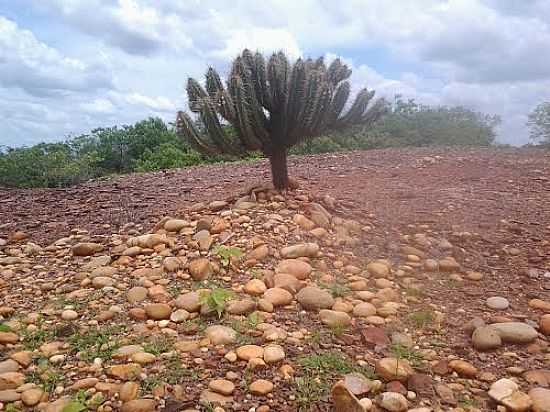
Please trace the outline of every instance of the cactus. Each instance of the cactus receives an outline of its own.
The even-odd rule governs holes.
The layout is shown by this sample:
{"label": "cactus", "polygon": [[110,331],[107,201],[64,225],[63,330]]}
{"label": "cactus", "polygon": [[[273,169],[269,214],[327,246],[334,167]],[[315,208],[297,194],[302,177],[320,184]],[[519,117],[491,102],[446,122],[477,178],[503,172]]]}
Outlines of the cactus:
{"label": "cactus", "polygon": [[[270,160],[274,187],[281,190],[288,188],[287,155],[289,148],[305,140],[336,130],[359,124],[370,126],[386,111],[387,106],[382,98],[371,104],[375,93],[366,89],[360,90],[348,110],[344,111],[351,91],[349,80],[352,71],[337,58],[327,67],[322,59],[299,59],[292,64],[283,52],[274,53],[267,62],[261,53],[253,53],[246,49],[234,60],[225,87],[217,72],[212,68],[208,69],[204,88],[196,80],[189,78],[187,88],[190,111],[197,114],[205,130],[199,130],[190,115],[181,111],[177,114],[176,127],[178,135],[187,141],[197,150],[208,155],[219,154],[242,156],[248,151],[261,151]],[[228,124],[236,133],[227,134]]]}

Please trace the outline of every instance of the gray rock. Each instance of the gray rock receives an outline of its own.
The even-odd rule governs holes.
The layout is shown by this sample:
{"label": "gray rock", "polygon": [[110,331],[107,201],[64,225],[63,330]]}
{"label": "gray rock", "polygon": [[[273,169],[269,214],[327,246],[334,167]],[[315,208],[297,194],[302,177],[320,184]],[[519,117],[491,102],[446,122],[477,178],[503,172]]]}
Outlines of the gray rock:
{"label": "gray rock", "polygon": [[500,335],[498,331],[494,328],[490,326],[483,326],[477,328],[474,332],[472,336],[472,343],[475,349],[483,351],[497,348],[502,345],[502,340]]}
{"label": "gray rock", "polygon": [[502,342],[509,343],[524,344],[533,342],[537,338],[538,334],[536,330],[531,326],[525,323],[519,322],[509,322],[505,323],[497,323],[490,325],[492,327],[496,329],[501,338]]}

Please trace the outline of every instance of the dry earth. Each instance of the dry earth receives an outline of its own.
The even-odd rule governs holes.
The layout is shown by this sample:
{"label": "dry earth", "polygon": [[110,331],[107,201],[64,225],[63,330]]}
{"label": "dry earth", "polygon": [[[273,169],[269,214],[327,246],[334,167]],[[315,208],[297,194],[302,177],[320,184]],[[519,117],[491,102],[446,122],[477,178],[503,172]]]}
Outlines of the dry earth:
{"label": "dry earth", "polygon": [[257,411],[473,410],[550,411],[550,273],[550,157],[543,151],[488,149],[388,150],[294,158],[289,166],[302,188],[282,196],[263,190],[248,191],[268,179],[265,162],[199,167],[177,171],[119,177],[61,190],[0,190],[0,410],[97,411],[123,410],[129,412],[154,410]]}

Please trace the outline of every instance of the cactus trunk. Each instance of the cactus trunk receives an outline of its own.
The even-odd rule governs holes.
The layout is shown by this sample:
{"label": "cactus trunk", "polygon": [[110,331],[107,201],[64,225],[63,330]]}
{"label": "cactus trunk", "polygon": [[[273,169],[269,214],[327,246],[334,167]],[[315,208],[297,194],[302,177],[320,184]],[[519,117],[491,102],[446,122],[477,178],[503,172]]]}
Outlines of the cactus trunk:
{"label": "cactus trunk", "polygon": [[277,148],[272,151],[269,156],[270,163],[271,167],[273,184],[276,190],[283,190],[288,189],[289,185],[288,171],[287,166],[287,148]]}

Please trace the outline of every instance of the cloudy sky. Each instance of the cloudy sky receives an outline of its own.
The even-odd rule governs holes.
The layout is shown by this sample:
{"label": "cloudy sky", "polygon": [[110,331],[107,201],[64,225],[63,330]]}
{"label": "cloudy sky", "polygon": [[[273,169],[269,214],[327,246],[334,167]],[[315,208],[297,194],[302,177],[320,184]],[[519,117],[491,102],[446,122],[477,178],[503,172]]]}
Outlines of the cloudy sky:
{"label": "cloudy sky", "polygon": [[342,56],[354,69],[354,85],[365,85],[390,98],[396,93],[430,104],[462,105],[503,117],[498,139],[503,143],[522,144],[529,140],[525,124],[527,115],[539,102],[550,99],[550,0],[265,0],[104,0],[0,0],[0,145],[17,146],[57,140],[101,126],[131,123],[149,116],[159,116],[171,122],[177,109],[185,107],[184,85],[188,76],[202,76],[209,64],[225,72],[231,59],[244,47],[267,52],[282,49],[294,56]]}

